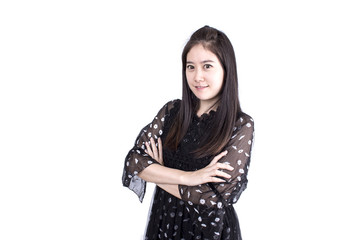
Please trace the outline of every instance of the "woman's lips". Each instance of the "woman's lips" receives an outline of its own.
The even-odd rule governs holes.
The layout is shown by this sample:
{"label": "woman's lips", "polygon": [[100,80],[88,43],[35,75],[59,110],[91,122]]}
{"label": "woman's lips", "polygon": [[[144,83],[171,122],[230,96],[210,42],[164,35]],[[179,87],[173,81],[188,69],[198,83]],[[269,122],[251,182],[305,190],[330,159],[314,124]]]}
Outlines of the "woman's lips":
{"label": "woman's lips", "polygon": [[195,86],[196,89],[201,90],[207,88],[209,86]]}

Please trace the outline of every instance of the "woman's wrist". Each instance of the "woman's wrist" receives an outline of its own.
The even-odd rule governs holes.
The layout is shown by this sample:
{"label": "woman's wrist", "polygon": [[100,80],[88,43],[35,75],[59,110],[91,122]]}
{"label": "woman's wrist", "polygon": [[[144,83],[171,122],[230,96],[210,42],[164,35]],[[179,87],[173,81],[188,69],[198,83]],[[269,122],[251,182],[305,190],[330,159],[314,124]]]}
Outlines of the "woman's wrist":
{"label": "woman's wrist", "polygon": [[189,172],[183,171],[180,173],[179,180],[179,185],[188,185],[188,180]]}

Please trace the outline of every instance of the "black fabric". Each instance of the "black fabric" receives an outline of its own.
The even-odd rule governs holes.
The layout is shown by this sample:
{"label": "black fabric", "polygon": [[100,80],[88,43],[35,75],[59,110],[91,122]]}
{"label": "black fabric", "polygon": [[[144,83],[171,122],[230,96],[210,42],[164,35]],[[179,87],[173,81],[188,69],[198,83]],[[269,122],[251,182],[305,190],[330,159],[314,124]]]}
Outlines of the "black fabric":
{"label": "black fabric", "polygon": [[[228,172],[233,177],[226,183],[209,183],[196,186],[185,186],[179,185],[179,192],[182,198],[181,200],[156,186],[154,197],[149,216],[145,239],[151,240],[156,239],[188,240],[195,239],[218,239],[241,240],[241,234],[238,219],[232,204],[236,203],[240,195],[247,185],[247,175],[250,159],[254,128],[253,119],[244,113],[234,127],[234,134],[224,150],[228,150],[227,156],[223,157],[220,162],[227,163],[234,167],[234,171]],[[142,199],[145,193],[146,183],[136,175],[149,165],[158,163],[147,155],[144,151],[144,143],[152,137],[157,138],[161,137],[163,142],[180,107],[181,101],[177,100],[167,103],[159,112],[153,122],[146,126],[140,133],[133,148],[126,157],[123,178],[123,184],[131,189]],[[191,152],[198,147],[205,133],[214,122],[214,116],[217,112],[212,111],[197,118],[195,113],[192,122],[187,132],[176,151],[172,151],[166,148],[163,149],[164,165],[168,167],[188,171],[194,171],[208,165],[215,156],[208,156],[197,160]]]}

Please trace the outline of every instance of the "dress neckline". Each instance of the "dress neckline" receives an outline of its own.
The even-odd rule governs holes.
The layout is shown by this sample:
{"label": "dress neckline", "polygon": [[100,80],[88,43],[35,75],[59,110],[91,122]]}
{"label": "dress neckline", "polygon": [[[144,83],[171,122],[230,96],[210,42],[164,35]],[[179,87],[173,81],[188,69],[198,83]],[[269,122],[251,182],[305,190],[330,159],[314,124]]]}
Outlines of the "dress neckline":
{"label": "dress neckline", "polygon": [[199,121],[205,120],[213,118],[216,112],[215,110],[212,110],[207,113],[206,112],[204,113],[200,116],[198,116],[195,112],[194,117],[195,119]]}

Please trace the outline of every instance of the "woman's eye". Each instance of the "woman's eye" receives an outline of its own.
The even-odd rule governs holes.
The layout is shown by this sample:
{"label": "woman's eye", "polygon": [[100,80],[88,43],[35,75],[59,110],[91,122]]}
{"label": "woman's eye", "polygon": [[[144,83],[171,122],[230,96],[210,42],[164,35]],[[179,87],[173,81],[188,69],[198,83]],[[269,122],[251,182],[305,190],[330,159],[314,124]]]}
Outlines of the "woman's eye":
{"label": "woman's eye", "polygon": [[186,65],[188,66],[186,68],[190,70],[194,69],[194,66],[190,65]]}
{"label": "woman's eye", "polygon": [[205,69],[209,69],[213,66],[209,64],[205,64],[204,67]]}

